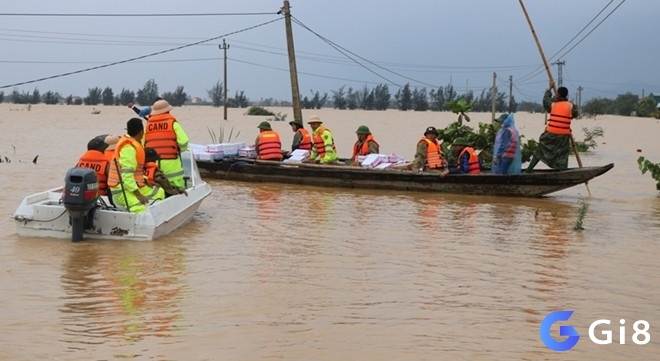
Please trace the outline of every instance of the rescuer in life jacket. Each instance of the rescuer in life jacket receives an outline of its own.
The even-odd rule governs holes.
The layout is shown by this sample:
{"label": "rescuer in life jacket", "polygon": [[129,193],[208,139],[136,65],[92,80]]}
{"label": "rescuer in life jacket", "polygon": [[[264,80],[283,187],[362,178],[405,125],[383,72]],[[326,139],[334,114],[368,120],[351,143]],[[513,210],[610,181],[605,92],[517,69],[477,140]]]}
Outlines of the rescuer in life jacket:
{"label": "rescuer in life jacket", "polygon": [[107,144],[102,141],[98,136],[90,140],[87,145],[87,150],[80,158],[76,166],[91,169],[96,172],[99,185],[99,195],[107,195],[107,179],[109,171],[109,161],[103,152],[107,148]]}
{"label": "rescuer in life jacket", "polygon": [[481,163],[474,149],[466,138],[460,137],[454,140],[452,147],[453,152],[458,155],[456,159],[456,168],[450,168],[450,174],[480,174]]}
{"label": "rescuer in life jacket", "polygon": [[258,125],[259,131],[260,129],[258,136],[255,141],[255,149],[259,159],[264,160],[281,161],[283,157],[279,133],[273,130],[269,122],[263,121]]}
{"label": "rescuer in life jacket", "polygon": [[412,167],[412,171],[436,173],[441,176],[444,176],[448,174],[447,163],[443,153],[441,143],[437,140],[439,133],[435,127],[430,126],[425,129],[424,136],[417,143],[416,151]]}

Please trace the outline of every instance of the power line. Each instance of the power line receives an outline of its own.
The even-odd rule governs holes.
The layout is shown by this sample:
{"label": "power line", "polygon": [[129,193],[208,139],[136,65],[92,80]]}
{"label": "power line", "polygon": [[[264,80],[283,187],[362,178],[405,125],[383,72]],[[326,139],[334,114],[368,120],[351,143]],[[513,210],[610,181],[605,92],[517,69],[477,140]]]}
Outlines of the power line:
{"label": "power line", "polygon": [[173,13],[151,14],[125,14],[111,13],[107,14],[93,13],[0,13],[0,16],[32,17],[189,17],[212,16],[243,16],[276,15],[276,12],[257,12],[255,13]]}
{"label": "power line", "polygon": [[273,23],[282,19],[281,17],[276,19],[259,24],[246,28],[225,34],[204,40],[169,49],[140,56],[124,60],[88,68],[56,75],[41,78],[18,83],[0,86],[0,89],[13,87],[42,81],[76,74],[113,66],[130,62],[137,60],[151,57],[162,54],[167,53],[205,43],[231,35],[243,32]]}

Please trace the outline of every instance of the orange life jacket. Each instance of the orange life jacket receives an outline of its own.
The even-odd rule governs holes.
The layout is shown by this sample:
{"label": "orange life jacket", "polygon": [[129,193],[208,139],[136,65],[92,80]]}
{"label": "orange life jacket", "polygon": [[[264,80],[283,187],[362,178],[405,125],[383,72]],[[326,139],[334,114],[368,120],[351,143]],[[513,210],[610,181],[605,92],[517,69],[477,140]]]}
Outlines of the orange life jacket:
{"label": "orange life jacket", "polygon": [[364,142],[360,145],[359,146],[359,141],[356,141],[353,148],[353,154],[351,160],[355,160],[357,155],[362,156],[370,154],[369,145],[370,142],[374,142],[378,147],[378,144],[373,138],[372,134],[368,134]]}
{"label": "orange life jacket", "polygon": [[303,128],[299,128],[301,129],[296,130],[296,133],[300,133],[302,137],[297,149],[310,150],[312,149],[312,141],[308,131]]}
{"label": "orange life jacket", "polygon": [[467,174],[480,174],[480,170],[479,159],[475,152],[474,148],[470,147],[464,147],[464,148],[461,152],[458,157],[459,165],[460,167],[460,160],[464,153],[466,152],[469,154],[469,158],[468,162],[469,164],[467,172]]}
{"label": "orange life jacket", "polygon": [[270,130],[262,131],[258,134],[258,149],[259,159],[266,160],[282,160],[283,158],[280,138],[278,133],[274,131]]}
{"label": "orange life jacket", "polygon": [[[320,158],[324,157],[326,152],[325,148],[325,144],[323,138],[322,139],[322,134],[326,131],[331,132],[326,128],[322,126],[318,126],[320,127],[313,133],[313,139],[312,139],[317,151]],[[332,147],[336,154],[336,150],[334,142],[334,137],[333,140]]]}
{"label": "orange life jacket", "polygon": [[174,123],[177,119],[168,113],[162,113],[164,114],[153,115],[148,118],[145,130],[145,139],[144,146],[154,148],[159,155],[161,159],[177,159],[179,155],[179,147],[177,141],[176,134],[174,130]]}
{"label": "orange life jacket", "polygon": [[552,103],[551,110],[546,129],[550,133],[561,135],[567,135],[571,133],[571,125],[573,104],[568,101],[556,101]]}
{"label": "orange life jacket", "polygon": [[108,187],[114,187],[121,183],[121,169],[116,169],[119,165],[120,151],[125,146],[131,146],[136,150],[137,165],[133,175],[138,187],[142,187],[146,185],[144,174],[145,154],[144,149],[140,143],[134,139],[128,136],[125,136],[121,138],[116,147],[112,162],[110,162],[110,170],[108,176]]}
{"label": "orange life jacket", "polygon": [[82,167],[92,169],[96,172],[98,180],[99,186],[99,195],[107,195],[107,181],[108,175],[109,161],[106,157],[104,153],[96,150],[89,150],[82,155],[77,164],[77,167]]}
{"label": "orange life jacket", "polygon": [[155,173],[158,169],[158,166],[156,162],[146,162],[144,169],[144,175],[148,183],[152,184],[156,184],[155,177]]}
{"label": "orange life jacket", "polygon": [[425,167],[431,169],[437,169],[446,168],[446,162],[444,159],[440,150],[441,149],[441,145],[437,140],[433,141],[425,137],[422,137],[419,142],[424,141],[427,143],[427,149],[426,162]]}
{"label": "orange life jacket", "polygon": [[517,130],[512,127],[509,127],[510,134],[510,138],[508,147],[507,147],[502,155],[502,157],[507,158],[514,158],[517,149],[518,139],[519,139],[518,135]]}

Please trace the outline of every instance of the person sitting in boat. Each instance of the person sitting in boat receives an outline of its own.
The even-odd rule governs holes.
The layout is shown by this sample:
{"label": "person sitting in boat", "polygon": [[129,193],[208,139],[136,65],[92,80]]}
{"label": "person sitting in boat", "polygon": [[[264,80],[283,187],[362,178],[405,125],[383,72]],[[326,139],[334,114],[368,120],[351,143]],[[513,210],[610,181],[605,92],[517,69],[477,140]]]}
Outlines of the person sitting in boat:
{"label": "person sitting in boat", "polygon": [[424,136],[418,142],[414,160],[412,166],[412,170],[420,172],[426,172],[437,173],[441,176],[444,176],[448,174],[447,163],[441,149],[441,145],[437,138],[439,134],[438,130],[434,126],[430,126],[425,129]]}
{"label": "person sitting in boat", "polygon": [[145,166],[144,170],[145,174],[145,179],[148,185],[155,186],[160,186],[164,191],[166,197],[181,194],[187,195],[185,188],[173,186],[158,167],[157,162],[160,158],[157,152],[152,148],[145,148]]}
{"label": "person sitting in boat", "polygon": [[467,140],[466,138],[460,137],[454,140],[452,147],[453,152],[458,155],[456,159],[457,163],[456,167],[450,169],[450,174],[472,174],[470,175],[480,174],[481,164],[480,160],[475,151],[475,150]]}
{"label": "person sitting in boat", "polygon": [[150,200],[160,200],[165,198],[164,190],[157,186],[148,185],[144,176],[144,166],[146,162],[146,157],[144,149],[141,143],[144,133],[144,127],[140,118],[131,118],[127,123],[127,134],[121,137],[116,147],[113,159],[110,163],[110,169],[108,177],[108,184],[113,200],[115,204],[126,208],[129,212],[136,213],[141,213],[147,211],[147,205]]}
{"label": "person sitting in boat", "polygon": [[550,113],[546,127],[539,139],[539,145],[528,166],[525,172],[530,173],[540,160],[551,168],[560,170],[564,170],[568,168],[568,159],[570,151],[571,139],[571,121],[578,116],[578,111],[574,104],[567,99],[568,95],[568,89],[564,87],[559,87],[555,98],[552,97],[551,89],[555,87],[551,80],[550,87],[544,94],[543,103],[545,110]]}
{"label": "person sitting in boat", "polygon": [[379,145],[374,139],[368,127],[364,125],[360,125],[356,131],[357,136],[357,140],[354,145],[353,150],[353,154],[351,158],[352,163],[356,161],[357,156],[365,156],[369,154],[379,154]]}
{"label": "person sitting in boat", "polygon": [[311,137],[308,131],[304,127],[302,120],[297,119],[289,122],[294,133],[292,144],[292,152],[298,149],[307,150],[311,151],[312,145]]}
{"label": "person sitting in boat", "polygon": [[281,143],[279,133],[273,130],[270,123],[267,121],[263,121],[258,125],[259,133],[255,141],[255,148],[257,155],[257,159],[277,161],[281,161],[283,158]]}
{"label": "person sitting in boat", "polygon": [[87,145],[87,150],[80,158],[76,166],[91,169],[95,171],[98,179],[99,195],[107,195],[107,181],[109,170],[109,161],[103,152],[107,146],[100,138],[96,137],[90,140]]}
{"label": "person sitting in boat", "polygon": [[498,131],[496,135],[493,151],[493,157],[491,169],[492,173],[499,174],[519,174],[521,170],[521,151],[519,134],[515,126],[514,117],[513,113],[508,114],[504,113],[495,121],[501,123],[501,127]]}
{"label": "person sitting in boat", "polygon": [[324,164],[332,164],[337,163],[338,157],[334,141],[333,136],[330,130],[321,125],[322,121],[318,115],[312,115],[309,119],[308,123],[313,130],[312,137],[312,150],[308,162],[312,162]]}

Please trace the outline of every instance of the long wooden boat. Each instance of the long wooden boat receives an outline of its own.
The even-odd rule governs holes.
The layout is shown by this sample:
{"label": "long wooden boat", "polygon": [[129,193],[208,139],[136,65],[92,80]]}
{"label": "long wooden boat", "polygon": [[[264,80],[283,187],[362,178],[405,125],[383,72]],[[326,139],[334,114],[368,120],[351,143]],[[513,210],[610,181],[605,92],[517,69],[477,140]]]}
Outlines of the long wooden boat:
{"label": "long wooden boat", "polygon": [[448,175],[442,178],[436,174],[422,173],[405,170],[378,170],[347,166],[276,162],[236,157],[232,158],[224,158],[218,161],[196,161],[202,176],[219,179],[254,182],[269,182],[331,187],[374,189],[481,195],[498,196],[539,197],[584,183],[613,169],[614,163],[598,167],[571,168],[563,171],[547,170],[537,170],[530,174],[502,175],[485,172],[479,175]]}

